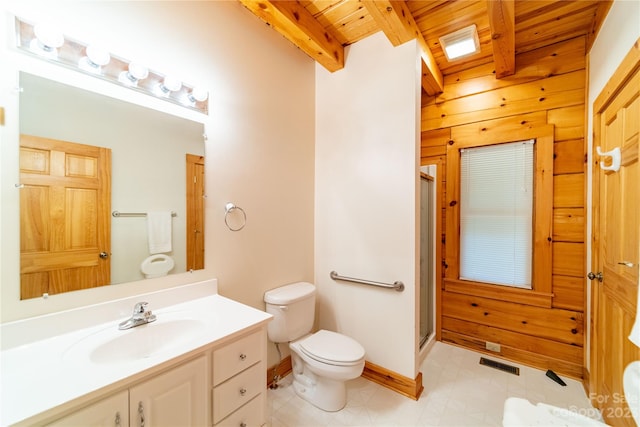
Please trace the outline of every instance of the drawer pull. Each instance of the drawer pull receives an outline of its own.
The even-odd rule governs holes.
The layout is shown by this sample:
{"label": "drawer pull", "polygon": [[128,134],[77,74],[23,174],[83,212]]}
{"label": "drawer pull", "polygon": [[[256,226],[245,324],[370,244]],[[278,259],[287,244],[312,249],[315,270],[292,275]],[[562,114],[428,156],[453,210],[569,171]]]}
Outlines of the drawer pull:
{"label": "drawer pull", "polygon": [[144,409],[142,401],[139,402],[138,413],[139,427],[145,427],[145,420]]}
{"label": "drawer pull", "polygon": [[239,391],[239,392],[241,396],[245,396],[247,392],[248,391],[244,388],[241,388]]}
{"label": "drawer pull", "polygon": [[247,355],[243,353],[241,353],[239,357],[241,361],[244,361],[247,357]]}
{"label": "drawer pull", "polygon": [[247,427],[247,425],[244,421],[242,422],[241,422],[239,426],[242,427]]}

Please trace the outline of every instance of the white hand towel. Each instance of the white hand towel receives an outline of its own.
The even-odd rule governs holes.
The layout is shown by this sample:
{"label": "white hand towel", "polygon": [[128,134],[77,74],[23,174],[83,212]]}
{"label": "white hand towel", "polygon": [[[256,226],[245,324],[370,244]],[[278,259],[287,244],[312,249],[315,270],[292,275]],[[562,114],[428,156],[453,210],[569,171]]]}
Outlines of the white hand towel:
{"label": "white hand towel", "polygon": [[172,251],[172,214],[168,211],[163,211],[159,212],[147,212],[148,245],[150,254],[164,253]]}

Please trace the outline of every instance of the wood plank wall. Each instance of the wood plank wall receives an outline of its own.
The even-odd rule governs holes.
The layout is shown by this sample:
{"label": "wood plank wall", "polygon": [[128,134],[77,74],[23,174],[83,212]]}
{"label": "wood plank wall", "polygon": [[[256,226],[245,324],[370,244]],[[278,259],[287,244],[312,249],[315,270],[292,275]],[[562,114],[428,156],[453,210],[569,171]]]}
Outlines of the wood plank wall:
{"label": "wood plank wall", "polygon": [[[518,126],[554,125],[554,144],[552,293],[551,306],[543,307],[536,303],[506,301],[490,296],[471,295],[462,288],[446,287],[444,280],[440,279],[438,300],[439,334],[442,340],[493,355],[576,378],[582,378],[584,361],[585,323],[585,284],[584,280],[585,230],[585,183],[586,169],[585,136],[586,63],[585,38],[579,37],[569,41],[531,51],[517,56],[515,75],[498,80],[494,76],[493,63],[478,66],[470,70],[446,76],[444,93],[430,98],[423,94],[422,111],[421,165],[442,164],[437,176],[446,177],[446,146],[453,137],[480,135],[489,131],[511,132]],[[438,188],[442,209],[442,278],[446,276],[445,254],[447,241],[451,236],[446,236],[446,180]],[[486,341],[501,344],[501,351],[496,353],[485,349]]]}

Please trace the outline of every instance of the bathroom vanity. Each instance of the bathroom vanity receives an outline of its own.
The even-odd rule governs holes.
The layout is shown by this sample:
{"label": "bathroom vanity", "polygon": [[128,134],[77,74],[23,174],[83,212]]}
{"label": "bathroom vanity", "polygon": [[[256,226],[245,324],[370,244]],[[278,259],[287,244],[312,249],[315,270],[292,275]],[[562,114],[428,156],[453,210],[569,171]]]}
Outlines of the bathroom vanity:
{"label": "bathroom vanity", "polygon": [[[272,315],[217,295],[214,280],[55,314],[2,325],[3,347],[1,355],[2,371],[2,426],[42,425],[61,426],[131,426],[178,425],[201,426],[252,426],[265,424],[266,418],[266,326]],[[128,317],[135,303],[144,300],[158,319],[153,322],[126,330],[118,330],[118,323]],[[49,338],[28,337],[28,329],[40,330],[56,324]],[[109,320],[87,326],[85,317],[93,315],[103,319],[108,314]],[[83,326],[74,329],[73,323]]]}

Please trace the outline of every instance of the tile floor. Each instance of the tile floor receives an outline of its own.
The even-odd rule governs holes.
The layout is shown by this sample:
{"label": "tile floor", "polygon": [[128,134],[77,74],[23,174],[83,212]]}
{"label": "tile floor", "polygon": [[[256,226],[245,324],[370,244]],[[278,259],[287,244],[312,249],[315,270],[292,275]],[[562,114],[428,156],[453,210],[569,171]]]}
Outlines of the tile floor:
{"label": "tile floor", "polygon": [[478,364],[481,356],[497,360],[502,360],[436,341],[422,365],[424,391],[417,402],[360,377],[347,383],[348,398],[346,407],[340,411],[332,413],[322,411],[295,395],[291,382],[291,374],[282,379],[278,389],[268,391],[269,427],[370,426],[502,426],[503,402],[508,396],[523,397],[534,403],[543,402],[595,417],[600,416],[591,405],[580,382],[562,377],[567,384],[564,388],[548,378],[543,371],[509,362],[521,369],[518,376]]}

